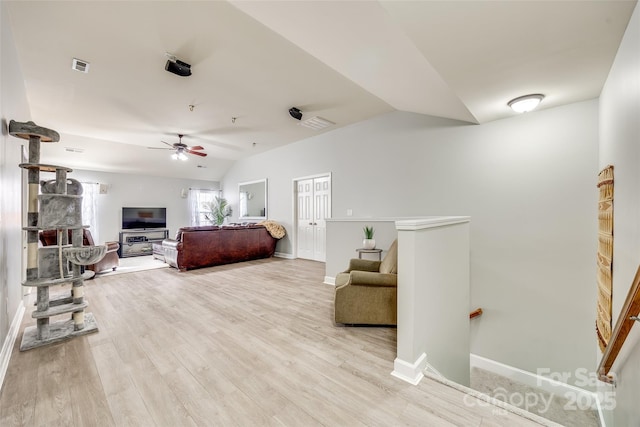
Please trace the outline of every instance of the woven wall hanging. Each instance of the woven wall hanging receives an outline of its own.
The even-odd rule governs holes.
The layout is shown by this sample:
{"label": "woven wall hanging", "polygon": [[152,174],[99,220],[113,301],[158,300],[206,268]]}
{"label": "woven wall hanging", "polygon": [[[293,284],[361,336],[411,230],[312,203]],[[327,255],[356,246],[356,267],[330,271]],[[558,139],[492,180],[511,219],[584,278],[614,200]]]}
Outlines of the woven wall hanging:
{"label": "woven wall hanging", "polygon": [[614,185],[613,166],[609,165],[599,173],[597,186],[599,190],[598,215],[598,238],[597,261],[597,306],[596,329],[599,347],[603,353],[610,339],[612,328],[612,270],[613,248],[613,203]]}

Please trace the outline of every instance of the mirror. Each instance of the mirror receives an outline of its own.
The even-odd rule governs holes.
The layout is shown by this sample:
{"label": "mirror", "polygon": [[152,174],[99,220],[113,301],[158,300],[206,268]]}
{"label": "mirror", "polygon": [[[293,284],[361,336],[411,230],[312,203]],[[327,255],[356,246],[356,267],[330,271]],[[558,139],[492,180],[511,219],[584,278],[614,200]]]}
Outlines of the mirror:
{"label": "mirror", "polygon": [[263,179],[254,181],[241,183],[239,185],[239,219],[267,219],[267,180]]}

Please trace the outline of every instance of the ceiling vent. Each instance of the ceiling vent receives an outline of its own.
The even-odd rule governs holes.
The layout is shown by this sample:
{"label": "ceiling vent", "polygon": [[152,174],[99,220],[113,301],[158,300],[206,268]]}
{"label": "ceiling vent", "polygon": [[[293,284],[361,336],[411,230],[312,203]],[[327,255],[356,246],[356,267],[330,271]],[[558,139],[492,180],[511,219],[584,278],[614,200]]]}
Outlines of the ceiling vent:
{"label": "ceiling vent", "polygon": [[300,125],[309,128],[316,130],[320,130],[331,126],[336,124],[321,117],[315,116],[308,119],[301,122],[300,121]]}
{"label": "ceiling vent", "polygon": [[71,147],[65,147],[65,151],[69,152],[78,153],[83,153],[84,151],[84,149]]}
{"label": "ceiling vent", "polygon": [[72,69],[73,69],[80,72],[87,73],[88,73],[89,68],[90,64],[86,61],[81,60],[76,58],[74,58],[72,64]]}

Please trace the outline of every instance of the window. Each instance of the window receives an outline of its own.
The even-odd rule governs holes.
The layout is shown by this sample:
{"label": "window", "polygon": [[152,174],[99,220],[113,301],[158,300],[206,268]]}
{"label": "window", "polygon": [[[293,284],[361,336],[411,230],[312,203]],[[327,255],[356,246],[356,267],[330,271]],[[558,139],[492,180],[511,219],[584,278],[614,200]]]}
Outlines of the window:
{"label": "window", "polygon": [[97,197],[99,193],[99,184],[97,183],[82,182],[81,184],[83,189],[82,206],[82,219],[83,225],[89,225],[89,229],[95,243],[99,241],[97,203]]}
{"label": "window", "polygon": [[220,196],[220,190],[198,189],[189,189],[190,222],[191,226],[210,225],[213,223],[205,217],[208,215],[208,210],[205,210],[205,205],[214,201],[216,196]]}

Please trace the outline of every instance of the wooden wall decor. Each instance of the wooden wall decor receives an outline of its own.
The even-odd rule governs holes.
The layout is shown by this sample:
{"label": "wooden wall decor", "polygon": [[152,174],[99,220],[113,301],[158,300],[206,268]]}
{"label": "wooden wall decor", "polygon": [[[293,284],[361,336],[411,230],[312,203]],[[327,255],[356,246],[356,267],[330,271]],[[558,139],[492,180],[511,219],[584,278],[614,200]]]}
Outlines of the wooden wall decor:
{"label": "wooden wall decor", "polygon": [[597,186],[599,190],[598,215],[598,238],[597,261],[597,307],[596,328],[598,344],[603,353],[611,337],[612,327],[612,272],[613,250],[613,206],[614,184],[613,166],[609,165],[599,173]]}

